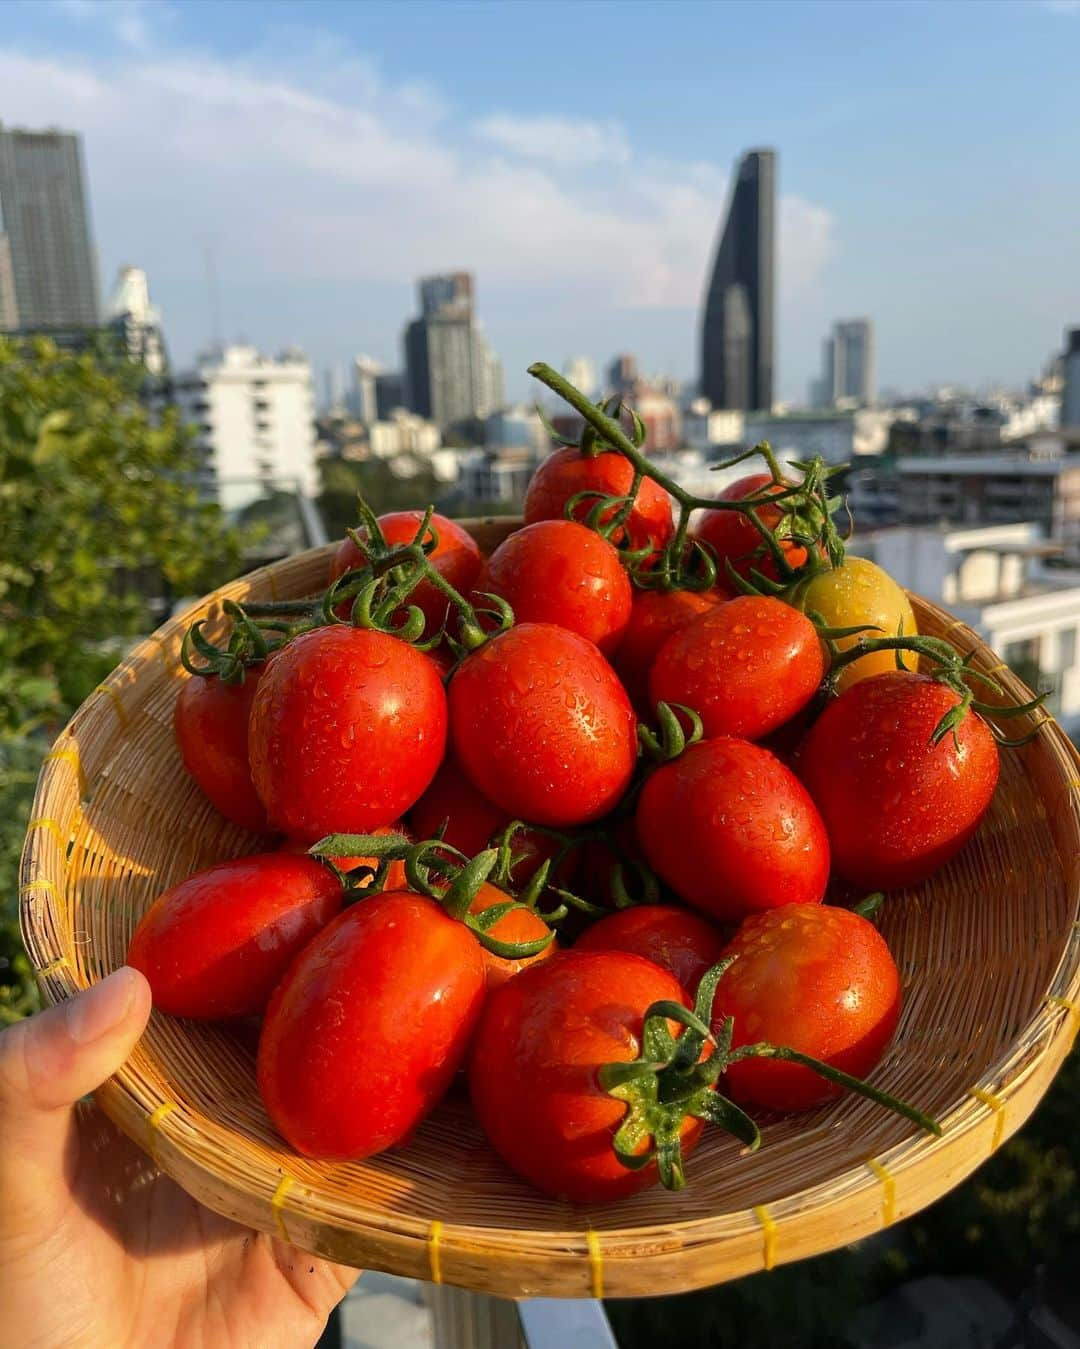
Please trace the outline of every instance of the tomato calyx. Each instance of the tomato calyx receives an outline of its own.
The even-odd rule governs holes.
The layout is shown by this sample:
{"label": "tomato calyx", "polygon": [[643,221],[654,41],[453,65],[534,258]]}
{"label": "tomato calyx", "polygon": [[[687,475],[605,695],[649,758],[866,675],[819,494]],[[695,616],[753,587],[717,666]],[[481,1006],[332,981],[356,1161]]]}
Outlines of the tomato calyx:
{"label": "tomato calyx", "polygon": [[[688,1117],[715,1124],[739,1138],[750,1152],[756,1150],[762,1139],[757,1125],[742,1109],[717,1091],[715,1086],[730,1056],[731,1026],[730,1017],[720,1035],[714,1038],[708,1022],[717,985],[731,959],[716,964],[701,979],[693,1011],[674,1001],[662,1000],[650,1005],[643,1018],[640,1057],[630,1062],[607,1063],[598,1070],[599,1085],[611,1096],[626,1103],[628,1110],[611,1143],[621,1165],[636,1171],[655,1161],[661,1183],[669,1190],[681,1190],[686,1184],[681,1145],[682,1126]],[[668,1027],[673,1020],[684,1028],[676,1038]],[[701,1057],[705,1044],[711,1040],[715,1046],[706,1058]]]}
{"label": "tomato calyx", "polygon": [[[193,676],[216,677],[229,684],[242,684],[247,669],[263,663],[281,640],[272,640],[233,600],[224,600],[223,607],[225,615],[232,620],[232,628],[225,646],[214,645],[204,634],[205,619],[196,620],[185,633],[180,650],[181,665]],[[197,664],[194,659],[196,652],[205,664]]]}
{"label": "tomato calyx", "polygon": [[[762,1041],[732,1049],[734,1018],[726,1016],[718,1030],[712,1027],[712,1008],[718,984],[737,956],[729,956],[710,968],[701,978],[693,1010],[667,999],[650,1004],[643,1017],[640,1055],[636,1060],[605,1064],[597,1071],[601,1089],[627,1105],[626,1114],[611,1142],[620,1163],[635,1171],[655,1161],[662,1185],[676,1191],[686,1185],[681,1142],[684,1121],[691,1117],[718,1126],[738,1138],[752,1152],[762,1142],[759,1127],[747,1113],[716,1090],[716,1084],[730,1064],[752,1057],[773,1058],[796,1063],[903,1116],[934,1136],[941,1136],[941,1126],[927,1114],[860,1079],[790,1047]],[[668,1027],[671,1020],[684,1027],[676,1037]],[[701,1057],[707,1042],[714,1046],[706,1057]]]}
{"label": "tomato calyx", "polygon": [[[341,879],[346,891],[346,904],[353,898],[365,898],[381,892],[384,888],[391,864],[404,857],[413,845],[411,839],[403,833],[389,832],[377,834],[337,834],[326,836],[308,849],[308,854],[329,866]],[[346,871],[337,865],[337,858],[361,857],[375,859],[375,867],[364,863]]]}
{"label": "tomato calyx", "polygon": [[[678,758],[687,748],[702,739],[704,732],[702,719],[696,711],[684,704],[660,701],[655,705],[657,727],[654,731],[646,722],[639,722],[637,728],[638,741],[644,755],[656,765]],[[689,729],[685,728],[676,713],[682,713],[689,723]]]}

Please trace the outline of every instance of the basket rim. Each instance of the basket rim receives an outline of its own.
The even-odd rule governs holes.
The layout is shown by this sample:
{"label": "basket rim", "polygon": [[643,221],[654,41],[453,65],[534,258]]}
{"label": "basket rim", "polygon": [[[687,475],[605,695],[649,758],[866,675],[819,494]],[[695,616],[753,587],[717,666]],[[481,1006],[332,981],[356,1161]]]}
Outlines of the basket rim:
{"label": "basket rim", "polygon": [[[1038,1007],[1010,1043],[941,1119],[944,1137],[909,1136],[861,1164],[760,1205],[698,1218],[596,1228],[586,1221],[564,1229],[436,1224],[415,1215],[369,1209],[362,1218],[354,1215],[349,1231],[420,1244],[420,1261],[440,1281],[454,1282],[451,1271],[456,1257],[474,1261],[486,1251],[492,1260],[508,1253],[550,1258],[554,1245],[580,1266],[580,1293],[597,1295],[604,1270],[621,1260],[644,1262],[661,1254],[665,1239],[677,1231],[680,1245],[720,1246],[737,1235],[759,1245],[758,1267],[768,1268],[784,1255],[777,1252],[777,1233],[812,1212],[849,1199],[888,1219],[900,1181],[934,1169],[950,1149],[975,1135],[987,1142],[986,1152],[950,1172],[955,1184],[1023,1124],[1048,1084],[1034,1081],[1040,1070],[1057,1071],[1080,1027],[1080,874],[1066,876],[1067,897],[1071,908],[1069,935]],[[134,646],[107,681],[85,701],[62,730],[42,765],[20,866],[20,920],[22,933],[47,1004],[59,1003],[87,985],[77,979],[60,940],[42,930],[29,896],[45,891],[47,907],[60,907],[58,886],[48,876],[54,859],[62,863],[90,785],[83,780],[78,736],[107,699],[122,722],[127,714],[121,693],[135,682],[135,671],[153,658],[170,663],[192,618],[225,598],[237,598],[261,587],[277,598],[277,574],[283,566],[331,555],[336,542],[260,568],[195,601]],[[176,1124],[163,1124],[176,1105],[165,1098],[153,1098],[143,1080],[137,1086],[127,1065],[97,1095],[106,1113],[174,1177],[185,1154]],[[1031,694],[964,621],[909,591],[916,607],[943,620],[951,638],[965,651],[976,651],[975,668],[992,669],[1010,697],[1025,701]],[[79,775],[79,805],[66,831],[47,818],[43,809],[51,788],[63,772]],[[1033,715],[1041,736],[1073,766],[1076,776],[1065,783],[1069,795],[1080,794],[1080,757],[1055,720],[1042,709]],[[266,1197],[266,1229],[286,1234],[290,1178],[285,1175]],[[213,1178],[215,1195],[234,1186],[227,1167],[216,1168],[202,1157],[197,1165]],[[845,1224],[845,1242],[879,1229],[882,1219]],[[516,528],[517,517],[461,522],[467,529],[481,524]],[[324,1195],[296,1181],[293,1197],[304,1191]],[[642,1253],[642,1244],[661,1247],[661,1252]],[[495,1291],[511,1287],[505,1278]]]}

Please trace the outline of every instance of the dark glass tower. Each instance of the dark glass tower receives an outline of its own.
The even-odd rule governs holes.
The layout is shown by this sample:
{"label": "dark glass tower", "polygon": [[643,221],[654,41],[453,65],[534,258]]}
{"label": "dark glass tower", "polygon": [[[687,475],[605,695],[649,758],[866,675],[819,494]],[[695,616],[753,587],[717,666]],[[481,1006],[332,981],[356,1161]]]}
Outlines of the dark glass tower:
{"label": "dark glass tower", "polygon": [[768,410],[773,403],[776,154],[770,149],[745,153],[739,164],[704,303],[702,330],[701,392],[717,409]]}

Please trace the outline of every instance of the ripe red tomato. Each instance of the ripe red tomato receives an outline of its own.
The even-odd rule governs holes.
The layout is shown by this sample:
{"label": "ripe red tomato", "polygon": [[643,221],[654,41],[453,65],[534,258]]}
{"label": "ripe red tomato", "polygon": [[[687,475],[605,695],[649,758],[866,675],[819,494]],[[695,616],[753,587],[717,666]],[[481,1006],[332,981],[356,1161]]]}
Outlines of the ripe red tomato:
{"label": "ripe red tomato", "polygon": [[[490,935],[501,941],[514,942],[529,942],[549,936],[550,928],[533,909],[519,907],[500,917],[488,930]],[[489,992],[516,976],[527,967],[549,959],[555,955],[558,949],[553,940],[537,954],[513,958],[499,956],[488,950],[482,949],[486,983]],[[507,901],[511,897],[494,885],[483,883],[470,909],[474,914]]]}
{"label": "ripe red tomato", "polygon": [[648,710],[648,676],[655,657],[670,636],[692,622],[719,603],[722,597],[717,591],[699,592],[684,590],[640,590],[635,593],[628,625],[614,657],[613,664],[636,706]]}
{"label": "ripe red tomato", "polygon": [[[494,1149],[510,1167],[546,1194],[577,1203],[601,1203],[633,1193],[657,1182],[655,1163],[634,1172],[620,1164],[611,1140],[628,1107],[601,1088],[596,1074],[604,1064],[632,1060],[639,1055],[644,1010],[654,1001],[665,999],[687,1004],[686,994],[674,977],[645,959],[621,951],[585,952],[570,951],[522,973],[492,994],[485,1005],[470,1054],[469,1077],[472,1100],[478,1119]],[[700,1121],[687,1118],[681,1132],[684,1153],[689,1151],[702,1131]]]}
{"label": "ripe red tomato", "polygon": [[[602,452],[593,457],[582,455],[576,448],[563,448],[552,453],[541,463],[529,483],[524,504],[524,518],[527,525],[543,520],[564,518],[564,506],[575,495],[584,491],[594,491],[607,496],[622,496],[629,492],[633,477],[633,467],[625,457],[614,451]],[[674,534],[671,502],[666,492],[650,479],[644,479],[626,525],[627,542],[631,549],[638,550],[652,544],[658,549],[664,547]],[[586,499],[574,511],[574,520],[584,520],[597,502]],[[614,508],[603,517],[610,520]],[[617,536],[612,542],[621,543]]]}
{"label": "ripe red tomato", "polygon": [[527,526],[510,535],[489,557],[475,585],[476,592],[496,594],[509,603],[518,622],[547,622],[567,628],[594,642],[609,657],[622,638],[631,614],[632,587],[616,548],[596,533],[570,520],[546,520]]}
{"label": "ripe red tomato", "polygon": [[445,749],[447,709],[445,693],[433,663],[414,647],[381,632],[343,626],[318,628],[296,637],[274,656],[259,684],[251,711],[249,746],[254,783],[273,826],[291,837],[312,842],[334,832],[365,832],[398,818],[415,803],[435,775]]}
{"label": "ripe red tomato", "polygon": [[[388,891],[408,888],[403,861],[393,859],[388,868],[386,880],[383,889]],[[328,859],[341,871],[347,872],[363,865],[377,868],[378,860],[371,857],[354,856]],[[295,840],[287,840],[279,845],[278,851],[293,854],[307,854],[311,845],[303,841]],[[395,824],[376,828],[369,832],[378,836],[405,832],[400,822]],[[367,888],[367,883],[356,888],[362,890]]]}
{"label": "ripe red tomato", "polygon": [[449,686],[451,732],[456,760],[483,794],[513,817],[552,827],[572,826],[599,818],[612,809],[627,788],[635,766],[637,752],[635,719],[627,694],[597,647],[577,634],[553,625],[524,623],[486,642],[460,665]]}
{"label": "ripe red tomato", "polygon": [[660,700],[689,706],[701,715],[705,736],[736,735],[754,741],[783,725],[809,702],[820,685],[825,670],[821,642],[809,618],[773,597],[741,596],[718,605],[669,637],[655,658],[649,677],[650,702],[654,705]]}
{"label": "ripe red tomato", "polygon": [[990,731],[978,715],[969,711],[957,729],[957,745],[949,733],[935,746],[929,741],[937,724],[959,701],[957,693],[927,676],[897,670],[857,682],[826,708],[807,735],[797,754],[798,771],[825,820],[837,873],[864,889],[887,889],[917,883],[947,862],[971,836],[991,803],[999,768],[997,749]]}
{"label": "ripe red tomato", "polygon": [[[438,536],[438,545],[428,557],[433,566],[460,593],[467,595],[481,568],[482,556],[475,540],[459,525],[441,514],[433,514],[431,522]],[[449,600],[427,580],[421,582],[409,597],[408,603],[421,608],[427,619],[425,634],[430,636],[445,624]],[[423,520],[424,511],[410,510],[387,513],[377,518],[388,544],[395,545],[412,543]],[[347,571],[364,563],[363,557],[353,540],[346,535],[332,561],[329,578],[331,583]],[[361,538],[366,538],[366,531],[361,527],[357,532]]]}
{"label": "ripe red tomato", "polygon": [[256,833],[268,832],[268,825],[265,811],[253,785],[248,757],[248,717],[263,667],[253,667],[246,670],[243,683],[229,684],[215,676],[193,676],[184,683],[174,704],[174,733],[185,768],[219,812],[232,822]]}
{"label": "ripe red tomato", "polygon": [[[728,558],[739,575],[748,578],[752,568],[771,579],[779,579],[776,565],[771,555],[761,551],[765,546],[760,533],[745,515],[735,511],[707,510],[693,525],[692,531],[696,537],[713,546],[719,562],[721,582],[725,573],[724,563]],[[718,500],[741,501],[769,487],[769,496],[784,490],[773,483],[771,473],[760,473],[742,477],[720,492]],[[807,551],[790,540],[781,540],[781,547],[790,566],[795,569],[806,563]],[[756,517],[770,529],[775,529],[783,516],[780,507],[763,505],[755,510]]]}
{"label": "ripe red tomato", "polygon": [[671,973],[686,991],[693,994],[703,974],[720,960],[725,944],[722,933],[695,913],[668,905],[637,905],[598,919],[574,944],[574,950],[620,950],[639,955]]}
{"label": "ripe red tomato", "polygon": [[794,774],[765,749],[734,737],[719,737],[690,746],[681,756],[658,767],[643,785],[636,813],[637,832],[647,861],[684,901],[721,922],[740,919],[750,913],[793,903],[815,903],[823,898],[829,872],[829,846],[825,828],[812,800]]}
{"label": "ripe red tomato", "polygon": [[[733,1018],[733,1047],[763,1041],[796,1049],[857,1077],[864,1077],[880,1060],[894,1032],[900,1012],[901,994],[898,971],[884,940],[872,924],[854,912],[832,906],[795,904],[747,918],[724,954],[738,957],[720,979],[713,1008],[713,1028],[719,1030],[726,1015]],[[782,1111],[806,1110],[844,1092],[805,1066],[775,1059],[751,1058],[731,1064],[726,1072],[727,1092],[736,1101]]]}
{"label": "ripe red tomato", "polygon": [[144,915],[134,933],[127,954],[127,963],[140,970],[150,982],[155,1007],[169,1014],[199,1019],[220,1019],[260,1014],[293,957],[342,909],[342,884],[329,868],[311,858],[269,852],[222,863],[189,877],[161,895]]}
{"label": "ripe red tomato", "polygon": [[443,1096],[463,1058],[484,999],[485,971],[481,948],[473,934],[430,899],[408,892],[383,893],[352,906],[306,947],[275,990],[266,1014],[257,1056],[258,1085],[272,1122],[291,1146],[306,1156],[340,1160],[365,1158],[403,1141]]}
{"label": "ripe red tomato", "polygon": [[[489,846],[494,838],[510,823],[511,816],[488,801],[459,767],[453,757],[448,755],[428,789],[409,813],[411,827],[417,839],[433,839],[445,824],[444,841],[471,858]],[[543,861],[553,859],[561,848],[558,841],[536,831],[517,830],[512,841],[513,851],[521,857],[510,872],[510,880],[517,889],[523,887]],[[577,867],[576,853],[569,853],[557,869],[557,880],[560,885],[568,885]]]}

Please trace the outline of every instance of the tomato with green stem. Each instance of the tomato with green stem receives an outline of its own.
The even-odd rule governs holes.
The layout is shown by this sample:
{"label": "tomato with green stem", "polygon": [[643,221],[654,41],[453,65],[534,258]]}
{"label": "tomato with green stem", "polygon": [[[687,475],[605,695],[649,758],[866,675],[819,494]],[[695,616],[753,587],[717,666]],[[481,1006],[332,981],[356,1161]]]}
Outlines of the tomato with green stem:
{"label": "tomato with green stem", "polygon": [[329,834],[368,831],[397,819],[416,802],[435,776],[446,746],[447,698],[434,665],[421,651],[386,633],[338,624],[303,633],[274,655],[259,683],[251,709],[249,743],[253,779],[271,825],[291,837],[312,842]]}
{"label": "tomato with green stem", "polygon": [[[779,580],[779,568],[764,543],[762,534],[744,513],[712,508],[701,513],[692,526],[693,535],[713,549],[719,565],[720,582],[724,585],[725,565],[728,561],[737,574],[746,580],[754,569],[770,580]],[[741,477],[719,493],[718,499],[724,501],[742,501],[762,495],[773,496],[786,490],[786,484],[776,482],[771,473],[757,473]],[[808,558],[806,548],[789,538],[780,538],[779,543],[787,563],[793,570],[803,566]],[[753,515],[770,530],[775,531],[783,519],[782,506],[764,503],[754,509]]]}
{"label": "tomato with green stem", "polygon": [[[480,571],[483,559],[476,541],[464,528],[443,515],[436,513],[431,516],[430,531],[425,534],[425,543],[431,540],[433,530],[439,541],[427,557],[432,565],[457,591],[467,594]],[[426,616],[425,635],[430,636],[440,630],[448,618],[449,598],[425,577],[410,594],[407,602],[421,609]],[[407,545],[414,542],[424,518],[424,511],[407,510],[388,513],[378,517],[378,524],[388,545]],[[365,565],[366,558],[354,540],[347,536],[342,542],[332,560],[329,579],[332,583],[351,569]],[[356,531],[360,540],[366,540],[367,532],[362,526]]]}
{"label": "tomato with green stem", "polygon": [[654,705],[660,701],[692,707],[701,717],[705,736],[735,735],[754,741],[784,725],[808,704],[820,686],[825,666],[817,630],[805,616],[774,597],[744,595],[720,604],[669,637],[656,656],[649,675],[650,702]]}
{"label": "tomato with green stem", "polygon": [[[570,447],[554,451],[539,466],[529,483],[524,504],[525,525],[540,521],[564,518],[567,504],[581,493],[596,493],[595,497],[584,498],[573,507],[573,519],[584,521],[601,497],[624,497],[631,491],[635,470],[627,458],[615,451],[602,451],[594,455],[583,454],[576,448]],[[674,533],[671,501],[666,491],[651,479],[644,478],[622,528],[614,533],[612,541],[636,551],[651,547],[659,550],[669,542]],[[610,522],[620,508],[614,505],[601,514],[601,524]]]}
{"label": "tomato with green stem", "polygon": [[509,604],[518,622],[554,623],[577,633],[595,643],[604,654],[610,656],[622,639],[631,615],[632,587],[616,548],[595,532],[571,520],[544,520],[515,531],[488,558],[475,583],[475,602],[483,604],[482,594],[495,593]]}
{"label": "tomato with green stem", "polygon": [[593,643],[571,631],[551,624],[522,623],[484,643],[461,663],[449,684],[450,725],[455,757],[471,781],[488,799],[512,817],[555,828],[571,827],[602,818],[618,803],[629,785],[637,759],[636,722],[629,698],[610,666]]}
{"label": "tomato with green stem", "polygon": [[[871,922],[851,910],[825,905],[797,904],[747,917],[723,954],[735,958],[719,982],[713,1006],[712,1028],[718,1032],[726,1017],[732,1018],[734,1050],[762,1041],[786,1046],[857,1077],[865,1077],[880,1061],[894,1033],[901,1009],[901,986],[897,968],[885,941]],[[787,1112],[808,1109],[842,1094],[843,1087],[801,1064],[773,1057],[754,1056],[730,1063],[726,1070],[727,1091],[736,1102]]]}
{"label": "tomato with green stem", "polygon": [[[822,571],[798,583],[787,601],[808,615],[813,615],[829,628],[842,629],[863,626],[868,627],[867,637],[915,636],[917,632],[916,619],[906,592],[880,567],[866,558],[849,556],[837,567]],[[860,680],[896,669],[897,656],[905,669],[917,669],[917,655],[911,651],[885,651],[866,653],[838,671],[837,686],[842,692]],[[842,652],[856,643],[858,634],[833,639]]]}
{"label": "tomato with green stem", "polygon": [[734,737],[716,737],[690,746],[678,757],[658,766],[643,784],[636,809],[637,833],[648,864],[686,903],[719,921],[736,921],[750,913],[796,903],[817,903],[823,898],[829,874],[829,844],[824,824],[810,796],[795,775],[764,748]]}
{"label": "tomato with green stem", "polygon": [[970,708],[951,731],[937,735],[943,717],[956,714],[963,700],[955,689],[926,675],[896,671],[861,680],[828,705],[804,738],[797,755],[798,772],[822,814],[829,835],[835,871],[846,880],[869,891],[917,884],[952,858],[970,838],[989,807],[999,775],[998,751],[992,734],[980,716]]}
{"label": "tomato with green stem", "polygon": [[[347,856],[332,856],[328,858],[339,871],[347,873],[362,866],[378,869],[379,859],[371,856]],[[395,858],[389,863],[383,889],[392,890],[407,888],[403,861]],[[310,845],[306,842],[295,840],[284,840],[278,847],[279,852],[294,854],[308,854]],[[374,828],[371,832],[375,837],[403,836],[403,826],[399,823]],[[370,887],[371,880],[357,883],[355,887],[359,893]]]}
{"label": "tomato with green stem", "polygon": [[252,781],[248,750],[248,726],[250,710],[264,666],[255,664],[244,670],[240,679],[228,681],[215,674],[194,675],[182,685],[174,706],[174,733],[184,767],[216,809],[227,819],[255,833],[266,833],[269,828],[266,812]]}
{"label": "tomato with green stem", "polygon": [[344,891],[340,878],[327,866],[310,857],[268,852],[221,863],[191,876],[162,894],[143,916],[129,944],[127,963],[140,970],[150,983],[155,1007],[168,1014],[203,1020],[235,1018],[260,1014],[291,961],[342,909]]}

